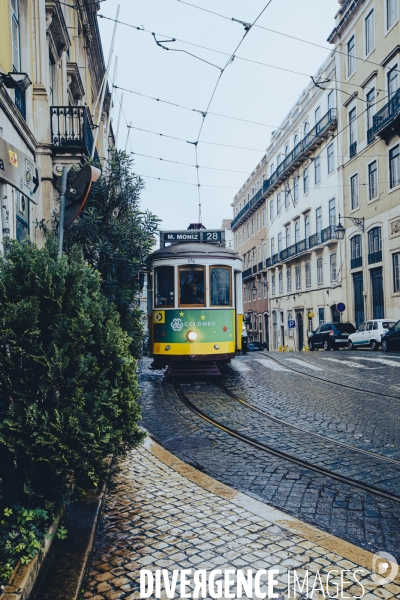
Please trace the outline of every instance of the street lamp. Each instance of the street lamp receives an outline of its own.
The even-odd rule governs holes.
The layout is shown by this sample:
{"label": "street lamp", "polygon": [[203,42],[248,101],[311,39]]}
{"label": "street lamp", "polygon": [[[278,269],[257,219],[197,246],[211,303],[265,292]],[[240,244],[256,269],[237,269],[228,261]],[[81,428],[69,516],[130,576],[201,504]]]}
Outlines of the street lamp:
{"label": "street lamp", "polygon": [[356,227],[357,226],[363,233],[364,231],[364,221],[365,221],[364,217],[360,218],[356,218],[352,217],[342,216],[339,213],[338,219],[339,217],[339,222],[336,228],[336,233],[338,241],[339,240],[343,240],[345,235],[345,229],[341,222],[341,218],[346,219],[350,219]]}
{"label": "street lamp", "polygon": [[14,89],[16,88],[20,90],[20,91],[24,91],[32,84],[27,73],[15,72],[9,72],[8,74],[2,73],[0,75],[2,81],[5,86],[10,89]]}

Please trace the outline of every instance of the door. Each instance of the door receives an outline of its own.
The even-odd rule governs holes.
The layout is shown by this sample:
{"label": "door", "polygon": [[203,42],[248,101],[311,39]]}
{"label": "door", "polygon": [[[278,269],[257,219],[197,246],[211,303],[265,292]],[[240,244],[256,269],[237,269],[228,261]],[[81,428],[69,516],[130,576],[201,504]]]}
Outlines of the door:
{"label": "door", "polygon": [[276,350],[278,349],[278,332],[277,315],[276,311],[273,311],[273,349]]}
{"label": "door", "polygon": [[303,328],[303,319],[301,313],[297,313],[297,320],[298,340],[298,349],[301,351],[303,348],[304,339],[303,338],[304,333]]}
{"label": "door", "polygon": [[383,286],[383,282],[382,267],[370,270],[371,277],[372,291],[373,318],[378,319],[384,319],[384,303]]}
{"label": "door", "polygon": [[355,315],[356,329],[359,329],[361,324],[364,320],[364,298],[363,277],[363,273],[357,273],[353,275],[354,299],[355,311]]}
{"label": "door", "polygon": [[269,350],[269,320],[268,315],[264,314],[265,328],[265,337],[266,349]]}
{"label": "door", "polygon": [[359,327],[357,333],[353,334],[352,337],[353,344],[356,346],[362,345],[364,343],[366,324],[366,322],[363,322]]}

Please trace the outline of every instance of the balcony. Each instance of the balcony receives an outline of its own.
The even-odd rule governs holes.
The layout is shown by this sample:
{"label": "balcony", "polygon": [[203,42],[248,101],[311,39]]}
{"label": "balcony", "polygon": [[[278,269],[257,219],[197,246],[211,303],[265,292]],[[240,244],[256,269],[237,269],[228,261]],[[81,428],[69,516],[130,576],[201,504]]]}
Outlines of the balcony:
{"label": "balcony", "polygon": [[86,107],[82,106],[50,106],[51,132],[51,137],[54,155],[61,155],[66,154],[78,157],[90,156],[93,148],[93,136],[91,126],[91,117]]}
{"label": "balcony", "polygon": [[251,277],[253,273],[252,268],[250,267],[242,272],[242,280],[247,279]]}
{"label": "balcony", "polygon": [[357,155],[357,142],[355,142],[351,144],[349,149],[350,159]]}
{"label": "balcony", "polygon": [[376,251],[378,252],[369,253],[368,256],[368,264],[372,264],[377,263],[382,261],[382,251]]}
{"label": "balcony", "polygon": [[262,187],[236,216],[233,220],[231,226],[233,230],[237,229],[260,205],[264,199],[266,193],[273,190],[288,177],[290,173],[296,169],[307,156],[329,136],[329,132],[336,128],[337,119],[336,116],[336,109],[330,109],[307,135],[294,148],[285,158],[280,164],[270,178],[265,180]]}
{"label": "balcony", "polygon": [[351,269],[355,269],[361,267],[362,267],[362,256],[359,256],[361,257],[352,258],[350,262],[350,267]]}
{"label": "balcony", "polygon": [[300,255],[307,253],[313,248],[328,242],[337,242],[336,230],[335,226],[329,226],[320,232],[312,235],[292,245],[271,257],[266,260],[266,268],[270,268],[279,263],[288,261]]}
{"label": "balcony", "polygon": [[387,104],[380,109],[373,117],[373,126],[368,131],[368,143],[372,142],[376,136],[383,138],[387,143],[394,133],[399,133],[400,129],[400,89],[398,89]]}

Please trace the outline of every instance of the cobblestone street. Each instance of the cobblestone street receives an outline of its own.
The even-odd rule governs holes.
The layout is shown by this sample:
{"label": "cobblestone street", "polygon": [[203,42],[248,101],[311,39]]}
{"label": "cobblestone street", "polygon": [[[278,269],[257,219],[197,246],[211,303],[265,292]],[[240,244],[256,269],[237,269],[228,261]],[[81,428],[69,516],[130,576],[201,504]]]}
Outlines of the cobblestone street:
{"label": "cobblestone street", "polygon": [[[365,568],[362,583],[366,589],[365,599],[400,597],[399,580],[378,587],[370,577],[374,552],[385,551],[399,559],[400,528],[399,478],[400,470],[398,437],[400,417],[398,374],[399,356],[339,353],[292,354],[262,353],[236,358],[222,382],[236,395],[230,398],[214,381],[181,383],[181,388],[191,402],[210,422],[194,414],[180,401],[172,382],[165,379],[161,372],[148,371],[149,359],[141,361],[140,380],[142,391],[143,424],[157,443],[148,438],[144,448],[132,452],[120,465],[115,487],[109,492],[95,547],[92,566],[83,596],[91,599],[139,598],[139,569],[281,568],[278,588],[281,598],[287,598],[287,569],[327,572],[331,569]],[[286,454],[287,460],[232,437],[230,430],[238,431],[249,439]],[[351,595],[360,596],[362,591],[354,583],[347,588]],[[311,467],[293,465],[290,457],[299,458]],[[330,473],[349,478],[347,484],[333,478]],[[325,469],[322,473],[312,469],[313,464]],[[318,592],[314,592],[313,598],[324,597]],[[215,420],[223,429],[214,427]]]}

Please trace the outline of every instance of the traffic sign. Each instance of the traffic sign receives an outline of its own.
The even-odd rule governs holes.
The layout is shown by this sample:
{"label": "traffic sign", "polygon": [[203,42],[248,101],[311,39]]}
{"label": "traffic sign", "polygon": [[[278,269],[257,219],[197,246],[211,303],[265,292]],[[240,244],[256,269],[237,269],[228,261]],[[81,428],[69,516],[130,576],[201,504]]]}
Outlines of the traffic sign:
{"label": "traffic sign", "polygon": [[41,172],[36,162],[29,156],[24,153],[1,138],[0,139],[0,180],[4,181],[14,187],[36,204],[38,203],[37,197],[41,179]]}
{"label": "traffic sign", "polygon": [[343,312],[345,311],[346,307],[344,303],[343,302],[339,302],[341,303],[338,303],[336,309],[337,307],[337,311],[342,313]]}
{"label": "traffic sign", "polygon": [[288,324],[289,329],[294,329],[296,328],[296,324],[295,320],[290,320],[289,319]]}

